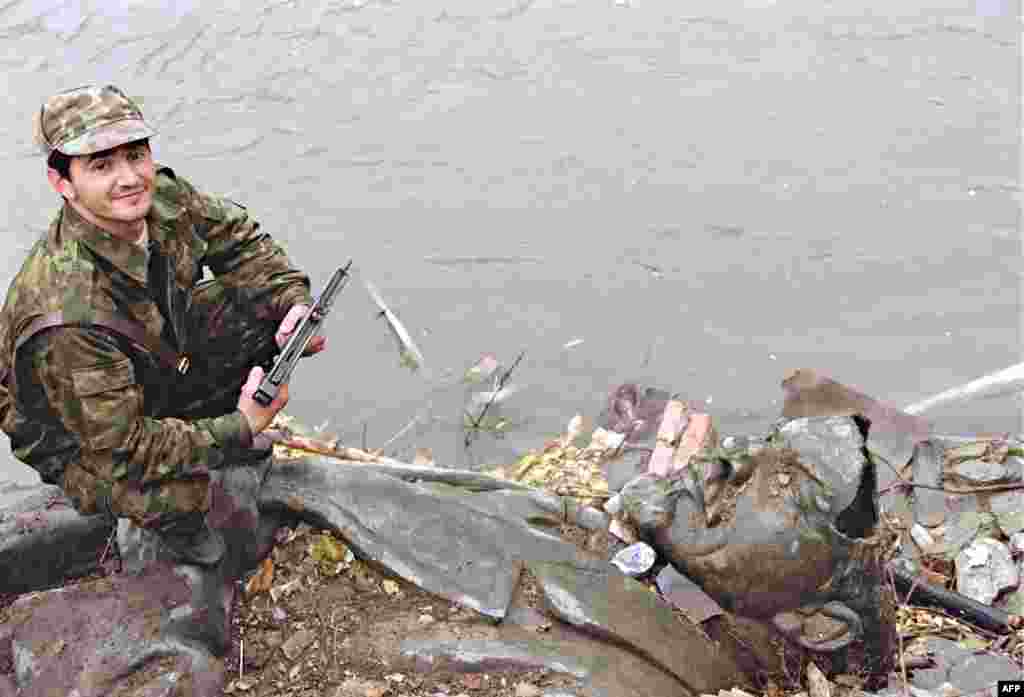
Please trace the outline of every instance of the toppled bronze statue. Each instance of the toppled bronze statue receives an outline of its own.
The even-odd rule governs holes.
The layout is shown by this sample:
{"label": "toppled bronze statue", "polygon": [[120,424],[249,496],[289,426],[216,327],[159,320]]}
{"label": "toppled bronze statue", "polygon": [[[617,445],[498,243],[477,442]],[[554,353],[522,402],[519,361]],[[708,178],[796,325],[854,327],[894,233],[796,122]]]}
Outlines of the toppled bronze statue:
{"label": "toppled bronze statue", "polygon": [[[870,422],[859,416],[827,416],[781,421],[766,438],[733,437],[711,442],[666,478],[646,471],[629,480],[607,507],[620,525],[654,546],[667,561],[699,585],[729,613],[767,628],[775,641],[784,637],[793,647],[830,657],[836,670],[858,670],[883,677],[891,670],[896,636],[894,602],[883,572],[888,541],[878,531],[876,468],[865,446]],[[619,398],[641,392],[619,389]]]}

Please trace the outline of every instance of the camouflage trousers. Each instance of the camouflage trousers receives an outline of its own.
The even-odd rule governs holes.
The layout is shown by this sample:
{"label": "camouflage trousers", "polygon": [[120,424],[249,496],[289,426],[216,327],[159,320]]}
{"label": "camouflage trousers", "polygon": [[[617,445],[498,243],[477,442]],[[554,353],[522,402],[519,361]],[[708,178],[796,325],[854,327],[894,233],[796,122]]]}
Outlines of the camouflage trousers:
{"label": "camouflage trousers", "polygon": [[[278,350],[274,338],[279,318],[256,316],[249,303],[240,302],[237,293],[216,281],[201,283],[193,292],[188,319],[189,355],[193,361],[187,375],[174,378],[157,416],[161,418],[177,418],[187,421],[224,415],[236,410],[241,390],[252,367],[259,364],[268,367]],[[211,504],[210,473],[199,471],[185,476],[144,483],[138,479],[114,477],[107,471],[90,471],[73,462],[64,471],[63,488],[82,514],[104,513],[112,517],[125,517],[145,528],[160,530],[199,528]],[[268,453],[265,449],[232,453],[233,462],[225,462],[223,466],[250,464],[265,459]]]}

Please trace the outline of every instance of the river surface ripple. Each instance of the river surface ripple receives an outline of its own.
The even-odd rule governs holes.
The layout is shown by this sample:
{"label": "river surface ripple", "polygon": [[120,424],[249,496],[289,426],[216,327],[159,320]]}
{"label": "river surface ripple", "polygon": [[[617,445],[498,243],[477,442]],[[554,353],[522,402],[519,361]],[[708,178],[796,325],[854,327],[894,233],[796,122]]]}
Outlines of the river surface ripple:
{"label": "river surface ripple", "polygon": [[[351,256],[405,322],[426,355],[428,380],[401,367],[391,338],[359,283],[346,289],[328,323],[331,346],[296,372],[290,412],[353,443],[381,444],[417,414],[421,424],[393,446],[401,458],[426,445],[441,464],[475,465],[505,461],[559,432],[577,411],[596,417],[611,386],[630,379],[706,401],[722,433],[760,431],[778,415],[781,379],[793,368],[810,366],[899,406],[1021,360],[1018,336],[1020,3],[1007,0],[839,3],[802,0],[416,0],[55,2],[0,1],[0,62],[8,107],[0,116],[8,254],[0,267],[7,282],[57,206],[31,143],[30,119],[48,93],[90,82],[113,81],[138,98],[160,131],[155,154],[201,187],[242,201],[320,285]],[[464,389],[439,387],[490,351],[509,365],[523,349],[527,353],[510,381],[522,387],[496,411],[511,424],[503,438],[483,437],[468,452],[461,447]],[[1018,430],[1017,402],[1002,398],[943,412],[936,419],[947,431]],[[23,476],[17,465],[0,463],[0,476]]]}

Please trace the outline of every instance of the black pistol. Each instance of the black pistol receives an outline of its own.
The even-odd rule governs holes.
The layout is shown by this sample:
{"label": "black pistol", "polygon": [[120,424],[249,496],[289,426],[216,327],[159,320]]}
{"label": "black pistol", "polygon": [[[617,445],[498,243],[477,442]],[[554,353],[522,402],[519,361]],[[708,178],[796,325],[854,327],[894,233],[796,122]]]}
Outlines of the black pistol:
{"label": "black pistol", "polygon": [[287,382],[296,364],[329,312],[337,295],[349,281],[348,271],[352,263],[351,259],[344,267],[336,270],[323,291],[293,331],[271,368],[265,375],[253,397],[256,402],[263,406],[268,406],[275,398],[281,385]]}

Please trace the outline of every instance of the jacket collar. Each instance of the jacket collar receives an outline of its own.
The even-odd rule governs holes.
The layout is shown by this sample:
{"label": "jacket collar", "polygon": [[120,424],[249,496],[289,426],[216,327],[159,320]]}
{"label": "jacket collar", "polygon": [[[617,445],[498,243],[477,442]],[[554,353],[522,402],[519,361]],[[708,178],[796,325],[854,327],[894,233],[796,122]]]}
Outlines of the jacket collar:
{"label": "jacket collar", "polygon": [[[144,248],[114,236],[83,217],[70,205],[65,203],[56,221],[57,232],[62,242],[73,240],[80,241],[98,256],[102,257],[142,286],[147,286],[149,254],[149,248]],[[147,226],[150,242],[155,241],[159,246],[163,246],[166,239],[165,220],[157,213],[155,204],[147,218]]]}

